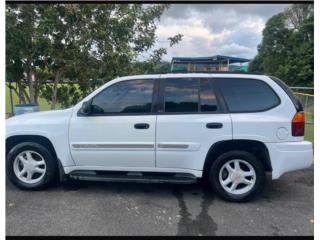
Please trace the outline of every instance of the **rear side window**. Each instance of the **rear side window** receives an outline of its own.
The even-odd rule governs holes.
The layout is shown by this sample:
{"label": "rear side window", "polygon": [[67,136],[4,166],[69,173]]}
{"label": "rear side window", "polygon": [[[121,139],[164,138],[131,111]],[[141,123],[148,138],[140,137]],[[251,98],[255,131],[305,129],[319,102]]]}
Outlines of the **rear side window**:
{"label": "rear side window", "polygon": [[165,112],[198,112],[199,94],[199,79],[184,79],[178,78],[180,79],[166,79],[165,82],[164,98],[165,100]]}
{"label": "rear side window", "polygon": [[201,112],[212,112],[217,111],[218,107],[216,96],[213,91],[212,87],[209,81],[209,79],[201,79],[200,86],[200,106]]}
{"label": "rear side window", "polygon": [[226,102],[228,108],[230,112],[253,112],[264,111],[272,108],[280,104],[280,99],[276,94],[271,87],[264,82],[260,80],[250,79],[217,79],[217,85],[223,96]]}
{"label": "rear side window", "polygon": [[209,112],[214,112],[218,110],[218,103],[209,79],[205,78],[201,79],[193,78],[179,78],[175,79],[164,79],[164,104],[165,112],[170,113],[186,113]]}

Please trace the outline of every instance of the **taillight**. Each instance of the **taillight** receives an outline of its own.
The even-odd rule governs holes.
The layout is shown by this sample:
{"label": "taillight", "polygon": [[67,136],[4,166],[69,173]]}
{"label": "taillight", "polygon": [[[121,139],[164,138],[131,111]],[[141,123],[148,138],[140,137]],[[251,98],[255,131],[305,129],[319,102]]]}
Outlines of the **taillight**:
{"label": "taillight", "polygon": [[304,112],[297,112],[292,120],[292,136],[304,136],[304,132],[305,120]]}

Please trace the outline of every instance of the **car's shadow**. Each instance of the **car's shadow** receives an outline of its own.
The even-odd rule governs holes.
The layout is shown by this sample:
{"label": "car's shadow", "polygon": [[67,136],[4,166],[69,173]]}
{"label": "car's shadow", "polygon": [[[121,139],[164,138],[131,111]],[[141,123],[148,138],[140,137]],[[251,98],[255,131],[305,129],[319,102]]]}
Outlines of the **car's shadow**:
{"label": "car's shadow", "polygon": [[[182,184],[150,183],[110,182],[96,182],[90,181],[69,180],[62,182],[57,182],[47,189],[40,192],[60,191],[86,193],[96,193],[123,194],[146,195],[144,194],[164,196],[172,195],[177,196],[177,192],[186,195],[201,196],[202,198],[215,199],[221,201],[213,191],[207,182],[200,180],[194,184]],[[263,191],[253,202],[267,201],[268,202],[293,197],[296,193],[296,185],[301,184],[309,187],[313,187],[313,169],[311,168],[297,173],[292,173],[284,176],[278,180],[271,180],[271,175],[267,176],[265,187]],[[6,178],[6,187],[14,191],[19,191]]]}
{"label": "car's shadow", "polygon": [[[172,194],[176,196],[180,193],[184,195],[202,196],[203,198],[214,199],[221,201],[219,197],[217,197],[208,183],[200,180],[196,183],[192,184],[184,184],[150,183],[110,182],[100,182],[86,181],[72,180],[68,180],[62,183],[58,183],[52,188],[56,190],[84,192],[104,192],[108,193],[144,195],[146,194],[151,195],[155,194],[163,196]],[[290,194],[290,190],[282,180],[272,181],[269,176],[266,181],[266,185],[264,190],[261,195],[257,197],[254,201],[269,201],[273,198],[283,198]],[[283,191],[283,188],[286,188],[286,191]]]}

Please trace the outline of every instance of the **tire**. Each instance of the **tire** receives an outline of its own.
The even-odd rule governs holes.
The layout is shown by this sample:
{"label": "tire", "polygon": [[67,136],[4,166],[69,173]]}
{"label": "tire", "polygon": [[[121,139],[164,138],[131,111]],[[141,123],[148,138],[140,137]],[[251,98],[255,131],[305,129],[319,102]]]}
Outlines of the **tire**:
{"label": "tire", "polygon": [[[262,191],[264,187],[265,181],[265,175],[266,175],[264,166],[259,159],[258,159],[252,154],[248,152],[244,151],[233,150],[225,153],[221,155],[215,160],[211,166],[209,174],[209,182],[214,191],[218,194],[218,196],[225,200],[235,202],[246,202],[253,199],[259,195]],[[240,170],[236,166],[240,166]],[[235,187],[233,190],[233,183]],[[244,174],[248,176],[244,177]]]}
{"label": "tire", "polygon": [[[21,189],[28,190],[41,190],[46,188],[53,182],[57,172],[57,164],[56,160],[51,152],[44,146],[40,144],[32,142],[23,142],[13,147],[9,152],[7,156],[6,163],[6,173],[10,181],[16,186]],[[30,174],[31,178],[27,178]],[[17,176],[21,173],[20,177]]]}

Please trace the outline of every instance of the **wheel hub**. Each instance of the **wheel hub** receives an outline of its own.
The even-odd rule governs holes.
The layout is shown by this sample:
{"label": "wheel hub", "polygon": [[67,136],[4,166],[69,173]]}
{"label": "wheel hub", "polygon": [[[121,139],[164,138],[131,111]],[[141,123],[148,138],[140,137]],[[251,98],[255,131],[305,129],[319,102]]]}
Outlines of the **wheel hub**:
{"label": "wheel hub", "polygon": [[42,155],[34,151],[30,151],[29,150],[21,152],[17,155],[14,161],[13,165],[13,169],[16,176],[19,180],[25,183],[30,184],[38,183],[44,177],[46,170],[46,164]]}
{"label": "wheel hub", "polygon": [[231,177],[232,181],[235,181],[240,182],[242,178],[242,177],[243,176],[238,173],[233,173],[232,175],[231,173],[230,179]]}
{"label": "wheel hub", "polygon": [[255,183],[256,179],[256,174],[254,169],[251,164],[244,160],[234,159],[235,160],[230,160],[221,167],[219,174],[219,181],[224,190],[230,193],[235,194],[243,194],[249,192],[253,187]]}

